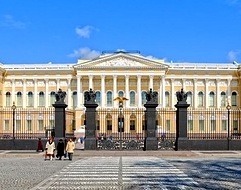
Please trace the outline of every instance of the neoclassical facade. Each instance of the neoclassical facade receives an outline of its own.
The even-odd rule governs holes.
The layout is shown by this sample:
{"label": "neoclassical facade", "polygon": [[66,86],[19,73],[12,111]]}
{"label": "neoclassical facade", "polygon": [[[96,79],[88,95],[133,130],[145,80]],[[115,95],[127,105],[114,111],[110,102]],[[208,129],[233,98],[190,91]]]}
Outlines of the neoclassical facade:
{"label": "neoclassical facade", "polygon": [[[240,108],[240,67],[232,64],[212,63],[167,63],[163,60],[150,59],[139,54],[119,51],[102,55],[92,60],[78,60],[77,63],[63,64],[20,64],[8,65],[4,63],[0,65],[1,78],[0,89],[0,104],[3,109],[12,107],[14,101],[17,108],[27,109],[29,112],[43,108],[50,108],[55,101],[55,94],[60,88],[67,93],[65,103],[68,105],[67,110],[71,110],[75,112],[75,119],[76,129],[84,125],[84,92],[92,88],[96,93],[96,103],[99,105],[97,109],[113,112],[118,110],[118,102],[113,100],[119,96],[125,96],[128,100],[124,102],[124,108],[129,111],[144,110],[144,105],[146,101],[145,93],[150,89],[158,92],[158,109],[174,110],[177,102],[176,96],[176,92],[183,88],[187,95],[187,101],[190,105],[190,109],[196,110],[205,109],[225,109],[228,104],[234,108]],[[110,124],[112,125],[111,130],[117,133],[118,116],[105,114],[106,115],[99,115],[98,122],[98,131],[105,132]],[[134,130],[141,133],[143,124],[141,120],[142,115],[136,115],[128,114],[125,123],[125,131]],[[2,126],[0,129],[4,134],[6,128],[2,117]],[[112,119],[107,120],[108,116]],[[71,127],[67,130],[71,131]]]}

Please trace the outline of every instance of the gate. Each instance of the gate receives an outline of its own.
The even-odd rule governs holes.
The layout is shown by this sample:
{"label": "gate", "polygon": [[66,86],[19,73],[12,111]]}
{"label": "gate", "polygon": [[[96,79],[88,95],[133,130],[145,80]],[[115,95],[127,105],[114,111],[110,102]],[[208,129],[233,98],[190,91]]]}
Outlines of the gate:
{"label": "gate", "polygon": [[[123,109],[123,118],[119,118],[120,114],[118,109],[114,110],[102,110],[98,110],[96,119],[97,123],[96,128],[96,141],[98,150],[143,150],[146,136],[146,130],[147,128],[145,120],[145,109],[135,109],[137,110],[129,109]],[[176,110],[162,109],[158,108],[156,114],[156,136],[158,140],[158,150],[173,150],[176,138]]]}
{"label": "gate", "polygon": [[143,150],[144,147],[145,133],[127,133],[120,132],[116,133],[103,133],[98,135],[97,140],[97,149],[114,150]]}

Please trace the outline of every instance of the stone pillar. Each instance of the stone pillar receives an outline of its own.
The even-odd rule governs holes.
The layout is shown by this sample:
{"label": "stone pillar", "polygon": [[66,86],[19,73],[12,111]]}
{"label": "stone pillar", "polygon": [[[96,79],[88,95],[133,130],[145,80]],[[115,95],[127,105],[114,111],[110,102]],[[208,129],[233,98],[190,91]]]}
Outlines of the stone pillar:
{"label": "stone pillar", "polygon": [[98,106],[95,101],[96,97],[96,96],[95,92],[91,89],[90,90],[85,92],[84,97],[85,101],[84,106],[86,107],[85,116],[86,121],[85,142],[85,150],[96,150],[97,146],[95,135],[96,125],[96,109]]}
{"label": "stone pillar", "polygon": [[145,139],[144,145],[144,149],[147,150],[157,150],[158,148],[158,141],[156,135],[156,108],[158,105],[158,93],[154,91],[154,93],[151,88],[150,90],[146,95],[146,100],[147,100],[146,104],[144,104],[145,109],[146,107],[146,125],[147,135]]}
{"label": "stone pillar", "polygon": [[52,104],[55,109],[55,138],[59,139],[61,138],[65,138],[66,124],[66,118],[65,109],[67,106],[64,101],[64,100],[66,96],[66,92],[65,92],[60,89],[59,90],[56,94],[56,100],[55,104]]}
{"label": "stone pillar", "polygon": [[187,109],[190,105],[191,104],[187,104],[186,100],[187,98],[187,94],[185,93],[184,92],[182,88],[181,91],[176,94],[178,101],[176,105],[174,106],[177,108],[176,115],[176,136],[175,149],[178,150],[185,150],[187,146],[188,141],[187,134]]}

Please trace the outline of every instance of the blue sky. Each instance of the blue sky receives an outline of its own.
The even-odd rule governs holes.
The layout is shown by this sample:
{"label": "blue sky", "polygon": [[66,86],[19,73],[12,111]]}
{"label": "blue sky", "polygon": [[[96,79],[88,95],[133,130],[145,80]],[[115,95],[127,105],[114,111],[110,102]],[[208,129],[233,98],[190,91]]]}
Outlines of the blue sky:
{"label": "blue sky", "polygon": [[219,63],[230,63],[233,61],[241,62],[241,0],[120,0],[122,1],[114,0],[0,0],[0,62],[4,64],[31,63],[76,63],[78,58],[85,59],[90,59],[97,56],[103,51],[114,51],[121,50],[140,51],[142,55],[160,59],[164,59],[168,62]]}

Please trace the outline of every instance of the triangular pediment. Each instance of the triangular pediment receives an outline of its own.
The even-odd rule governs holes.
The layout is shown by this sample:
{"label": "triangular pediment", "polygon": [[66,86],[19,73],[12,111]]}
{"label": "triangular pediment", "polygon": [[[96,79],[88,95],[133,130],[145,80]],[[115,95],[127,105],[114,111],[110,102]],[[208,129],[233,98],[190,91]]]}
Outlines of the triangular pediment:
{"label": "triangular pediment", "polygon": [[100,56],[97,58],[92,60],[86,61],[79,61],[77,65],[74,67],[79,68],[111,68],[115,67],[120,68],[134,68],[138,67],[139,68],[144,67],[142,68],[152,67],[167,68],[168,66],[166,63],[165,65],[163,60],[152,60],[147,58],[140,55],[136,55],[125,53],[113,53],[115,54],[105,55]]}

